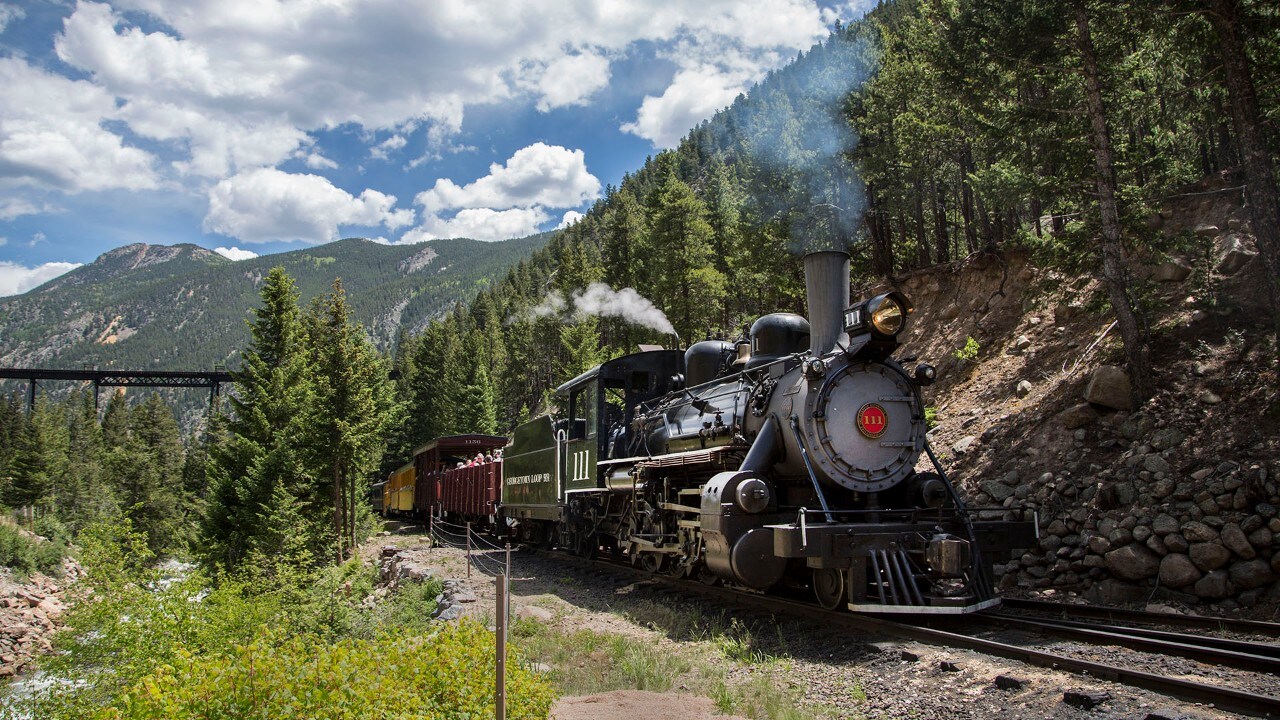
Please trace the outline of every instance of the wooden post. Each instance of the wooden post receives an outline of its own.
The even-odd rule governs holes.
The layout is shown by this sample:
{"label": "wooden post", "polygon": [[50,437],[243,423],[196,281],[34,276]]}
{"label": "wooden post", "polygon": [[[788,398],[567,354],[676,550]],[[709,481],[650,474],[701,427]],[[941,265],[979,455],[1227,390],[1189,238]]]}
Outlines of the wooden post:
{"label": "wooden post", "polygon": [[495,578],[496,586],[496,621],[495,625],[496,649],[496,675],[495,714],[496,720],[506,720],[506,654],[508,598],[507,575],[500,575]]}
{"label": "wooden post", "polygon": [[467,578],[471,579],[471,524],[469,520],[466,524],[466,551],[467,573]]}

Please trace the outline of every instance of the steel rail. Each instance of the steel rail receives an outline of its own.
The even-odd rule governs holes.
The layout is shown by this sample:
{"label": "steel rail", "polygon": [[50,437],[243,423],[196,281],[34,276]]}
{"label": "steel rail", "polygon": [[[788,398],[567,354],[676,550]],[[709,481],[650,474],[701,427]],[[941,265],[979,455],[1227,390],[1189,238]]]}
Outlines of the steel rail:
{"label": "steel rail", "polygon": [[[1115,682],[1198,703],[1210,703],[1218,709],[1256,717],[1280,717],[1280,697],[1261,694],[1141,671],[976,637],[969,635],[888,620],[863,614],[828,610],[798,601],[752,593],[654,573],[618,562],[568,555],[585,567],[611,568],[704,598],[747,606],[772,614],[783,612],[789,616],[803,617],[829,625],[838,625],[865,632],[909,639],[933,645],[968,649],[1037,666]],[[564,558],[567,554],[557,553],[556,558]]]}
{"label": "steel rail", "polygon": [[1202,638],[1165,632],[1168,638],[1160,639],[1145,636],[1140,633],[1128,633],[1126,628],[1109,627],[1097,628],[1061,621],[1034,620],[1006,615],[994,615],[972,618],[1009,627],[1050,633],[1061,636],[1084,640],[1097,645],[1116,645],[1132,649],[1178,656],[1212,664],[1265,673],[1280,672],[1280,659],[1257,651],[1267,649],[1248,643],[1239,643],[1244,646],[1231,649],[1212,647],[1196,643]]}
{"label": "steel rail", "polygon": [[1003,608],[1060,614],[1065,617],[1104,619],[1114,622],[1123,621],[1160,625],[1178,626],[1276,637],[1280,637],[1280,623],[1213,617],[1209,616],[1156,613],[1134,610],[1062,603],[1047,601],[1006,598],[1002,602]]}
{"label": "steel rail", "polygon": [[1039,623],[1050,623],[1056,626],[1081,628],[1098,630],[1131,636],[1160,640],[1257,655],[1280,660],[1280,644],[1230,639],[1211,636],[1155,630],[1147,628],[1115,625],[1102,625],[1068,620],[1036,618],[1023,615],[1010,615],[998,612],[984,613],[981,617],[992,617],[1000,620],[1027,621]]}

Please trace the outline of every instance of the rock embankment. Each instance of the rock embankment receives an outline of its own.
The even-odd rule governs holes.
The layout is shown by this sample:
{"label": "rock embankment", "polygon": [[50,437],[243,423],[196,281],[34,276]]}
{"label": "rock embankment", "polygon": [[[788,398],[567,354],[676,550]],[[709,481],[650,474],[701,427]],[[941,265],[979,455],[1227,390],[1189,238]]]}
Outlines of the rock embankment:
{"label": "rock embankment", "polygon": [[[419,554],[428,551],[423,548],[401,549],[393,545],[381,547],[379,563],[380,578],[383,584],[371,597],[381,597],[405,583],[421,583],[437,577],[436,572],[428,561]],[[459,580],[449,578],[441,580],[442,590],[436,597],[433,619],[448,621],[457,619],[463,614],[462,605],[476,602],[476,593]]]}
{"label": "rock embankment", "polygon": [[80,575],[80,568],[69,560],[64,567],[64,579],[57,580],[38,574],[20,582],[8,576],[0,576],[0,677],[11,677],[19,673],[38,655],[52,649],[51,640],[66,609],[64,589]]}

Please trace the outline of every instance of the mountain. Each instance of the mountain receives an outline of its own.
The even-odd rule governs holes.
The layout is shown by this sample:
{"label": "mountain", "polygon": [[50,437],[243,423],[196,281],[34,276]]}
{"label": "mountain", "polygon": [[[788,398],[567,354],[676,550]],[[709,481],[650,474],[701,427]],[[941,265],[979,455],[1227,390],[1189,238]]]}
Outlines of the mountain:
{"label": "mountain", "polygon": [[237,353],[249,339],[244,320],[258,303],[258,286],[271,267],[281,265],[297,281],[303,303],[329,290],[335,277],[341,277],[355,315],[380,347],[389,348],[400,328],[414,332],[457,302],[468,301],[545,243],[547,234],[496,243],[461,239],[439,240],[417,245],[389,246],[354,238],[297,251],[235,262],[190,243],[170,246],[135,244],[108,251],[96,260],[20,296],[0,300],[0,366],[78,368],[85,364],[126,369],[211,369],[216,363],[235,367]]}

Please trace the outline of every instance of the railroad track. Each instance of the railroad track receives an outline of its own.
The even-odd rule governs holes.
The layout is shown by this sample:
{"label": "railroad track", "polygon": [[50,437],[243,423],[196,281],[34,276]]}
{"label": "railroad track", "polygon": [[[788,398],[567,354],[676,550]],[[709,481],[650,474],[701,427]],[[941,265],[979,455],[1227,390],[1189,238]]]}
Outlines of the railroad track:
{"label": "railroad track", "polygon": [[[768,614],[780,614],[812,620],[825,627],[841,627],[867,634],[907,639],[933,645],[967,649],[1036,666],[1114,682],[1244,715],[1280,718],[1280,697],[1214,684],[1168,676],[972,635],[973,624],[1003,623],[1040,633],[1074,637],[1093,645],[1111,645],[1191,658],[1209,664],[1274,675],[1280,671],[1280,645],[1184,634],[1041,618],[1034,620],[1005,613],[922,618],[920,624],[846,612],[825,610],[813,604],[653,573],[623,563],[598,559],[592,560],[554,551],[533,551],[617,577],[651,581],[660,586],[718,604],[736,606]],[[1248,632],[1269,635],[1278,629],[1272,624],[1183,616],[1157,616],[1167,626],[1168,618],[1181,617],[1183,626]],[[1108,617],[1126,616],[1131,621],[1156,614],[1093,608],[1079,612],[1080,606],[1067,606],[1078,612],[1111,613]],[[925,625],[950,623],[950,630]],[[1026,610],[1025,600],[1009,604]],[[1154,625],[1158,620],[1146,617]]]}
{"label": "railroad track", "polygon": [[1276,623],[1192,615],[1161,613],[1044,601],[1006,598],[1002,603],[1004,611],[1024,611],[1057,617],[1066,620],[1096,619],[1116,623],[1133,623],[1149,625],[1228,632],[1244,635],[1280,638],[1280,623]]}

